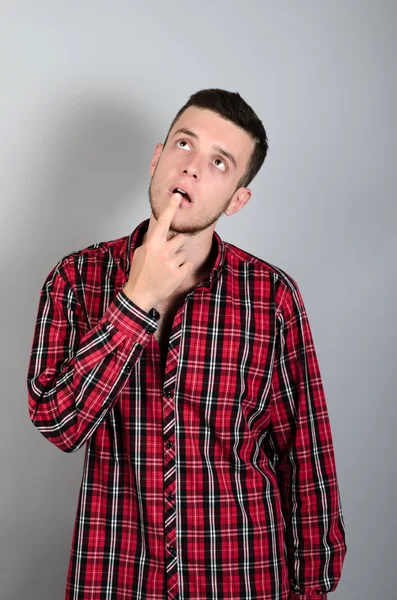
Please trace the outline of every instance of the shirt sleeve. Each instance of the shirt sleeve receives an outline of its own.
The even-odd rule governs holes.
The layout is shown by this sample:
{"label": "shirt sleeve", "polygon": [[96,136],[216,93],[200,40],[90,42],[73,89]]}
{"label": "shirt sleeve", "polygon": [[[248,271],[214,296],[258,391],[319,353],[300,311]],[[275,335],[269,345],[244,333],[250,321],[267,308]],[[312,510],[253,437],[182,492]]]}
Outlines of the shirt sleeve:
{"label": "shirt sleeve", "polygon": [[29,417],[42,435],[64,452],[76,452],[90,437],[115,403],[144,347],[158,326],[152,311],[146,312],[129,299],[122,289],[118,292],[97,324],[90,329],[85,311],[79,302],[68,277],[67,261],[63,259],[51,270],[45,281],[40,294],[27,377]]}
{"label": "shirt sleeve", "polygon": [[290,582],[290,600],[310,600],[327,599],[327,593],[335,590],[339,581],[346,552],[345,527],[337,478],[332,436],[323,385],[309,322],[301,294],[293,279],[293,287],[284,290],[277,315],[276,349],[271,391],[271,420],[268,443],[279,485],[285,529],[285,540]]}

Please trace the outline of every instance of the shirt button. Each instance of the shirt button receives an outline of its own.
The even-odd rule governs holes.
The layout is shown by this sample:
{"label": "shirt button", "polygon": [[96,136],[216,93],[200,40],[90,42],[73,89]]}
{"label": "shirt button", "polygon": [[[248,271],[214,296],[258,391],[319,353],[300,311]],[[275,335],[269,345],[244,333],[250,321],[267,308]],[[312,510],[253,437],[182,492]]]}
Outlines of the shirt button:
{"label": "shirt button", "polygon": [[170,553],[171,553],[175,555],[176,553],[176,551],[173,545],[170,545],[168,548]]}
{"label": "shirt button", "polygon": [[168,441],[166,445],[167,448],[171,448],[173,447],[173,443],[172,441]]}
{"label": "shirt button", "polygon": [[129,373],[132,369],[132,366],[131,365],[127,365],[125,368],[125,372]]}
{"label": "shirt button", "polygon": [[153,307],[150,311],[151,316],[153,316],[153,318],[158,319],[159,317],[160,316],[158,311],[154,308]]}
{"label": "shirt button", "polygon": [[170,493],[167,497],[168,500],[170,501],[174,500],[175,496],[175,494],[174,493]]}
{"label": "shirt button", "polygon": [[165,391],[165,396],[169,398],[172,397],[173,393],[173,391],[172,390],[169,390]]}

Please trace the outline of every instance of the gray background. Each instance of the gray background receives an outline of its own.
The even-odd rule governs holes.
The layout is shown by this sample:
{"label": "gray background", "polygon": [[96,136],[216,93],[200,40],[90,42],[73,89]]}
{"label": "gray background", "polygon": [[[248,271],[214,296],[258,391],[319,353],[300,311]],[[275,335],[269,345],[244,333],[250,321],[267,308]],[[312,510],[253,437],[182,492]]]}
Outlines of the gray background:
{"label": "gray background", "polygon": [[62,600],[85,449],[71,455],[62,453],[41,436],[29,420],[25,382],[40,288],[52,267],[63,255],[96,242],[123,237],[150,214],[147,192],[149,163],[157,141],[163,141],[172,118],[191,93],[208,86],[238,91],[262,118],[269,137],[269,155],[251,187],[254,196],[239,214],[221,218],[216,229],[224,239],[286,270],[298,283],[307,309],[322,373],[331,421],[348,547],[343,576],[331,600],[388,600],[396,596],[395,444],[396,272],[396,3],[391,1],[273,2],[216,0],[155,2],[48,2],[0,2],[0,65],[1,289],[2,340],[1,351],[1,471],[0,600]]}

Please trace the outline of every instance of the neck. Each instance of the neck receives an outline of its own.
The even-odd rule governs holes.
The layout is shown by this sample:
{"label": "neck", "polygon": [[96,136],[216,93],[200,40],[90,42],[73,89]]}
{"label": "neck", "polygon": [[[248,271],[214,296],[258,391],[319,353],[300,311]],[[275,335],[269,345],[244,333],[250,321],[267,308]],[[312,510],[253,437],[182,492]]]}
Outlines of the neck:
{"label": "neck", "polygon": [[[193,269],[183,282],[183,287],[193,287],[207,278],[211,273],[217,254],[217,245],[213,235],[214,228],[208,228],[193,235],[186,235],[183,244],[183,248],[187,253],[187,259],[193,263]],[[146,241],[148,236],[154,228],[157,222],[151,214],[148,229],[143,235],[142,246]],[[167,232],[167,240],[171,239],[176,234],[172,231]]]}

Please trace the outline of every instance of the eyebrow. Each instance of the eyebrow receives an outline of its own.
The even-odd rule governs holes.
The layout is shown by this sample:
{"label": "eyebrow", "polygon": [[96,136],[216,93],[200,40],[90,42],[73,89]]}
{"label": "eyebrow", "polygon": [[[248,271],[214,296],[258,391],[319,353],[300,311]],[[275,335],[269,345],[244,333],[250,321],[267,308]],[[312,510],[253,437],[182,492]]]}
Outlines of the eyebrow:
{"label": "eyebrow", "polygon": [[[235,168],[237,167],[236,161],[232,154],[223,148],[217,145],[213,146],[214,149],[215,150],[227,158],[231,161]],[[185,128],[181,128],[177,130],[176,130],[172,136],[173,137],[180,133],[182,133],[186,135],[188,135],[196,139],[199,139],[199,136],[197,134],[190,130]]]}

